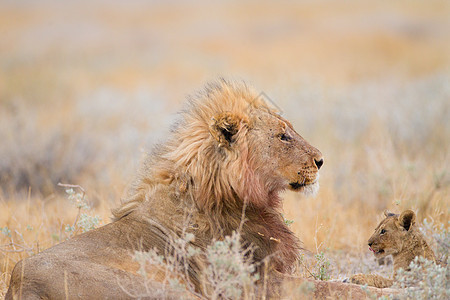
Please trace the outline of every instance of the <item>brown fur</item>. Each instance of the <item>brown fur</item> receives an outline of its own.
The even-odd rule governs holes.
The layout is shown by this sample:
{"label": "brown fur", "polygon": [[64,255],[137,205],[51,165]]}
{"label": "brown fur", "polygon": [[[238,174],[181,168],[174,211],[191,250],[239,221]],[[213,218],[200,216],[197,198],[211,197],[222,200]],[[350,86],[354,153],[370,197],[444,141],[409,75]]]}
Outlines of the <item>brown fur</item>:
{"label": "brown fur", "polygon": [[[394,266],[394,275],[399,268],[408,270],[411,262],[416,256],[421,256],[429,260],[436,261],[434,253],[428,245],[420,232],[415,225],[416,214],[411,210],[406,210],[399,215],[391,213],[387,211],[385,213],[386,218],[377,226],[374,233],[368,241],[369,246],[371,251],[373,251],[376,258],[382,258],[390,254],[393,256]],[[382,288],[393,286],[393,280],[378,275],[366,274],[357,274],[350,277],[350,282],[358,284],[368,284],[366,285]]]}
{"label": "brown fur", "polygon": [[[105,226],[78,236],[18,263],[14,269],[6,299],[23,296],[28,299],[97,298],[130,298],[124,289],[151,298],[162,298],[156,291],[166,290],[165,297],[174,298],[185,296],[165,288],[156,280],[150,284],[150,293],[138,283],[142,281],[136,274],[139,266],[131,257],[135,250],[147,251],[155,248],[161,253],[167,253],[171,246],[170,240],[182,236],[183,229],[196,237],[191,245],[203,250],[215,239],[220,240],[241,227],[242,242],[244,246],[252,246],[254,250],[254,262],[260,262],[270,255],[269,269],[271,289],[276,295],[275,289],[291,270],[299,256],[300,242],[285,224],[280,212],[280,191],[287,189],[305,192],[314,192],[318,187],[318,170],[322,163],[322,154],[296,133],[291,124],[270,108],[246,85],[222,80],[207,86],[203,92],[191,99],[167,141],[147,157],[123,204],[113,211],[115,221]],[[187,261],[187,280],[193,283],[197,293],[203,293],[202,276],[205,262],[200,254]],[[326,290],[317,290],[316,294],[321,297],[336,288],[338,295],[347,295],[353,291],[361,294],[360,288],[329,283]],[[298,286],[303,280],[297,279],[288,280]]]}

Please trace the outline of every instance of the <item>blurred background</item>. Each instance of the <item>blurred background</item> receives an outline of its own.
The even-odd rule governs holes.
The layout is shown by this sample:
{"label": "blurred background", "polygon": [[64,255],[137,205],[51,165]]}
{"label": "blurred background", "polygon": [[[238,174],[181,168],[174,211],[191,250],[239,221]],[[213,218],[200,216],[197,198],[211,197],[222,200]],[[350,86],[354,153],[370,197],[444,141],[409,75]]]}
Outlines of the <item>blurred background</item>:
{"label": "blurred background", "polygon": [[267,95],[278,105],[300,134],[323,153],[326,161],[321,171],[321,190],[315,199],[287,192],[284,201],[285,217],[294,221],[291,227],[302,239],[306,248],[314,252],[322,249],[361,257],[367,254],[366,241],[381,218],[384,208],[397,212],[410,207],[417,212],[419,221],[425,219],[448,226],[450,201],[450,3],[446,1],[222,1],[23,1],[3,0],[0,4],[0,230],[0,288],[5,290],[12,267],[20,259],[61,241],[65,226],[76,218],[77,211],[66,198],[59,182],[82,185],[93,212],[102,219],[102,224],[109,222],[110,209],[117,206],[144,153],[168,133],[169,127],[186,96],[200,89],[207,82],[221,76],[245,81]]}

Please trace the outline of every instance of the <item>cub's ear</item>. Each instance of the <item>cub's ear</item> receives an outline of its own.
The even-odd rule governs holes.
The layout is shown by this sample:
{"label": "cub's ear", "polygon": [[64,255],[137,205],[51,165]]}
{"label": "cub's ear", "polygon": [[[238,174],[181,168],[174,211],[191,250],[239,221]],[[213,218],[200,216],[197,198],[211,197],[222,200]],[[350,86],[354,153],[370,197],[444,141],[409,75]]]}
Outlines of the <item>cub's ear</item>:
{"label": "cub's ear", "polygon": [[385,211],[384,209],[384,213],[385,217],[389,217],[394,216],[397,214],[390,212],[390,211],[386,209]]}
{"label": "cub's ear", "polygon": [[210,127],[210,131],[213,137],[218,141],[220,146],[230,146],[236,140],[236,136],[240,129],[241,128],[242,118],[239,116],[230,112],[224,112],[215,117],[211,119],[212,121]]}
{"label": "cub's ear", "polygon": [[416,216],[414,212],[411,210],[404,210],[400,215],[398,220],[399,224],[399,225],[406,229],[408,231],[415,223]]}

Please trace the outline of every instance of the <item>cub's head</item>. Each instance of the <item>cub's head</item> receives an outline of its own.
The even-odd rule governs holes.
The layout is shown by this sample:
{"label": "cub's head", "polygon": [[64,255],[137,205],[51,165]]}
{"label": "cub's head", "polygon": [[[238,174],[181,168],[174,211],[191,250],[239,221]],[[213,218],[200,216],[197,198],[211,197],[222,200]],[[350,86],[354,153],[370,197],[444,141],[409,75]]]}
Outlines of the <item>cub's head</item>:
{"label": "cub's head", "polygon": [[381,221],[368,241],[369,249],[374,253],[375,257],[380,258],[392,254],[396,254],[402,252],[403,246],[408,234],[414,227],[416,216],[412,210],[405,210],[400,215],[385,211],[385,219]]}

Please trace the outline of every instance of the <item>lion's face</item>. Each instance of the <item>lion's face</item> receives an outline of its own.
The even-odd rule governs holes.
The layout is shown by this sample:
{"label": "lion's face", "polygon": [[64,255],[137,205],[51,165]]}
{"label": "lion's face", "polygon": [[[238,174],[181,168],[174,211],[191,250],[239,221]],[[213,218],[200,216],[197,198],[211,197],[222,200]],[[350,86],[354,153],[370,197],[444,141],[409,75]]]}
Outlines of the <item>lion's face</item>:
{"label": "lion's face", "polygon": [[396,254],[401,252],[404,244],[408,237],[408,233],[414,224],[415,220],[415,213],[410,210],[406,210],[400,215],[391,213],[387,211],[385,213],[386,218],[380,222],[375,231],[368,241],[369,248],[377,258],[381,258],[391,254]]}
{"label": "lion's face", "polygon": [[222,148],[224,162],[221,167],[228,166],[223,171],[227,174],[240,174],[231,179],[231,185],[241,199],[247,199],[257,205],[275,205],[279,200],[277,193],[286,189],[314,194],[318,189],[319,170],[323,163],[322,154],[302,138],[293,128],[289,122],[270,110],[258,108],[244,114],[229,112],[222,113],[214,118],[211,128],[211,132]]}
{"label": "lion's face", "polygon": [[318,189],[319,170],[323,163],[322,155],[319,150],[312,146],[299,135],[288,121],[277,115],[266,113],[255,118],[253,129],[249,130],[248,135],[251,150],[260,161],[256,163],[269,181],[275,181],[283,189],[289,189],[295,191],[310,192],[315,193]]}

